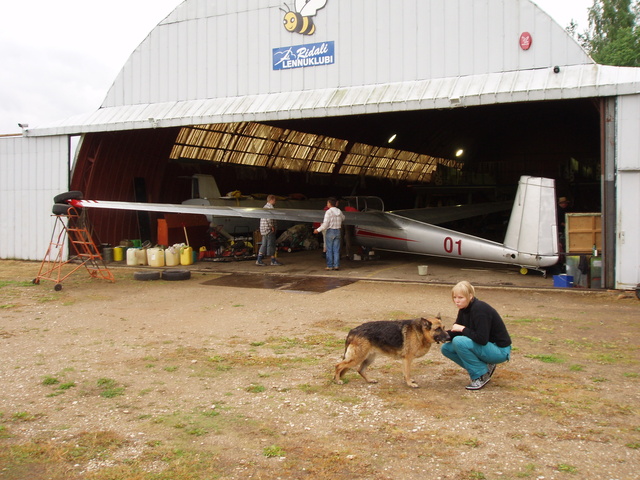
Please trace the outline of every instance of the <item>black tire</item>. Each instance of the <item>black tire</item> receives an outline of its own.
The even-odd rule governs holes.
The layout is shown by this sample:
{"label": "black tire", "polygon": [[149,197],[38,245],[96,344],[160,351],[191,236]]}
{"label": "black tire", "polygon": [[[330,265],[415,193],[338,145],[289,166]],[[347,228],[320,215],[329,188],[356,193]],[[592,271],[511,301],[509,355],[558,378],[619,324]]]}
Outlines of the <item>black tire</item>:
{"label": "black tire", "polygon": [[70,208],[74,208],[67,204],[57,203],[53,205],[52,212],[55,215],[67,215]]}
{"label": "black tire", "polygon": [[639,285],[636,289],[636,295],[637,299],[639,299],[640,301],[640,287]]}
{"label": "black tire", "polygon": [[83,193],[79,191],[68,191],[70,192],[66,192],[56,195],[54,198],[54,203],[58,204],[59,203],[66,203],[67,200],[76,199],[82,199],[83,197]]}
{"label": "black tire", "polygon": [[154,270],[146,270],[144,271],[138,271],[134,272],[133,276],[135,280],[143,281],[147,281],[158,280],[161,278],[161,272]]}
{"label": "black tire", "polygon": [[162,279],[168,281],[174,281],[187,280],[191,278],[191,271],[183,269],[177,269],[173,270],[164,270],[162,273]]}
{"label": "black tire", "polygon": [[56,291],[61,291],[63,287],[64,286],[60,283],[56,283],[58,284],[55,284],[54,289]]}

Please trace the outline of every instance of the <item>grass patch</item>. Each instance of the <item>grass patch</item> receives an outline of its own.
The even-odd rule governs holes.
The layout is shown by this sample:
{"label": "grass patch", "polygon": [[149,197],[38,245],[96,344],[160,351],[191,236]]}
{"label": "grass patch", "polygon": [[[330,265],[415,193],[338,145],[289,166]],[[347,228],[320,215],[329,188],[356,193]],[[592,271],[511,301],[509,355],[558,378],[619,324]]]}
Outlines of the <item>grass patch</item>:
{"label": "grass patch", "polygon": [[557,465],[557,469],[561,472],[573,474],[577,474],[579,472],[578,471],[577,467],[567,464],[562,463],[562,464]]}
{"label": "grass patch", "polygon": [[234,422],[234,418],[221,415],[225,409],[222,403],[216,403],[209,408],[203,409],[196,409],[191,412],[182,412],[178,411],[171,414],[157,417],[152,420],[154,424],[161,424],[176,430],[180,430],[187,435],[196,437],[205,436],[209,434],[221,434],[226,425]]}
{"label": "grass patch", "polygon": [[261,393],[265,391],[266,389],[263,385],[257,384],[251,384],[250,386],[246,388],[246,391],[250,393]]}
{"label": "grass patch", "polygon": [[285,456],[285,451],[280,447],[276,445],[270,445],[272,446],[265,447],[263,450],[263,455],[270,458],[275,457],[281,457]]}
{"label": "grass patch", "polygon": [[534,319],[530,318],[509,318],[509,323],[511,323],[521,325],[527,325],[540,322],[544,320],[537,318]]}
{"label": "grass patch", "polygon": [[59,381],[57,378],[49,376],[46,376],[42,381],[42,385],[47,386],[55,385],[60,383],[60,379]]}
{"label": "grass patch", "polygon": [[124,387],[119,386],[115,380],[108,378],[101,378],[97,380],[97,386],[100,390],[100,396],[104,398],[113,398],[124,394]]}
{"label": "grass patch", "polygon": [[35,285],[30,281],[20,281],[4,280],[0,280],[0,288],[11,287],[31,287]]}
{"label": "grass patch", "polygon": [[525,357],[541,361],[545,363],[563,363],[566,361],[561,357],[556,355],[548,354],[524,354]]}

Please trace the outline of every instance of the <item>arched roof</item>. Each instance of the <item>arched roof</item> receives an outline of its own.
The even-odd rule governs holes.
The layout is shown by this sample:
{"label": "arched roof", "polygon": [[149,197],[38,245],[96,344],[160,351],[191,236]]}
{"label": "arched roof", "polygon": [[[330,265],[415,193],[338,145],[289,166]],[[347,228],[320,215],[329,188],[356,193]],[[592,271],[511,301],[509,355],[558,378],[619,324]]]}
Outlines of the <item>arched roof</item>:
{"label": "arched roof", "polygon": [[[283,9],[288,8],[281,0],[210,1],[206,0],[186,0],[152,30],[146,39],[136,48],[119,73],[99,110],[44,127],[34,134],[57,134],[248,121],[262,121],[451,107],[614,94],[620,87],[617,69],[595,65],[578,43],[542,10],[529,0],[312,0],[309,4],[322,5],[311,18],[316,28],[312,36],[293,32],[283,28]],[[331,43],[331,63],[312,67],[275,69],[277,49],[310,48]],[[635,93],[639,77],[635,71],[622,87]],[[554,66],[560,67],[560,74],[553,73]]]}
{"label": "arched roof", "polygon": [[[315,28],[312,35],[288,31],[283,25],[283,10],[290,7],[277,0],[214,1],[186,0],[152,30],[126,61],[99,110],[28,132],[32,135],[66,134],[173,127],[183,127],[172,151],[172,158],[186,157],[302,171],[334,172],[427,182],[438,165],[457,166],[454,160],[432,157],[423,150],[392,149],[356,141],[347,144],[336,132],[330,137],[259,124],[284,120],[358,116],[391,112],[405,112],[509,103],[629,94],[640,92],[640,70],[601,66],[594,63],[572,37],[530,0],[317,0],[288,2],[294,9],[306,4],[317,8],[309,16]],[[330,62],[300,68],[280,68],[280,51],[297,52],[299,48],[329,50]],[[229,151],[222,141],[236,131],[254,132],[240,142],[248,148]]]}

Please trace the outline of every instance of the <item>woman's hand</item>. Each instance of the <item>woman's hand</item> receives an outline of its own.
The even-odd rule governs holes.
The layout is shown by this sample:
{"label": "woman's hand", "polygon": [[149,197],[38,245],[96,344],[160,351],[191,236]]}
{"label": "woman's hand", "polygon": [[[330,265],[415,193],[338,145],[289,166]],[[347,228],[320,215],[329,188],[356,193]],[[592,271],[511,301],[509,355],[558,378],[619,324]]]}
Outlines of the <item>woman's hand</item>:
{"label": "woman's hand", "polygon": [[456,323],[452,325],[451,330],[453,332],[461,332],[464,330],[465,326],[461,325]]}

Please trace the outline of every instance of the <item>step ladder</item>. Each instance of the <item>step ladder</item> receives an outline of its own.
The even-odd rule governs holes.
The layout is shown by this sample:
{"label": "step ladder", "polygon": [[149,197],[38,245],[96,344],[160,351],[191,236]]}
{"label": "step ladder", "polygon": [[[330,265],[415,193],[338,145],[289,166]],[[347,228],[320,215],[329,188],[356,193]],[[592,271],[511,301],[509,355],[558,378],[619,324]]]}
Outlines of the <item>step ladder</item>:
{"label": "step ladder", "polygon": [[[89,223],[84,209],[80,214],[75,207],[69,206],[65,214],[54,215],[56,218],[49,246],[40,267],[38,275],[32,282],[39,285],[41,280],[50,280],[55,282],[54,290],[59,292],[62,288],[62,282],[78,270],[84,267],[92,278],[101,278],[115,283],[115,278],[104,262],[103,258],[96,245],[89,231]],[[69,257],[65,260],[65,248],[69,244]]]}

